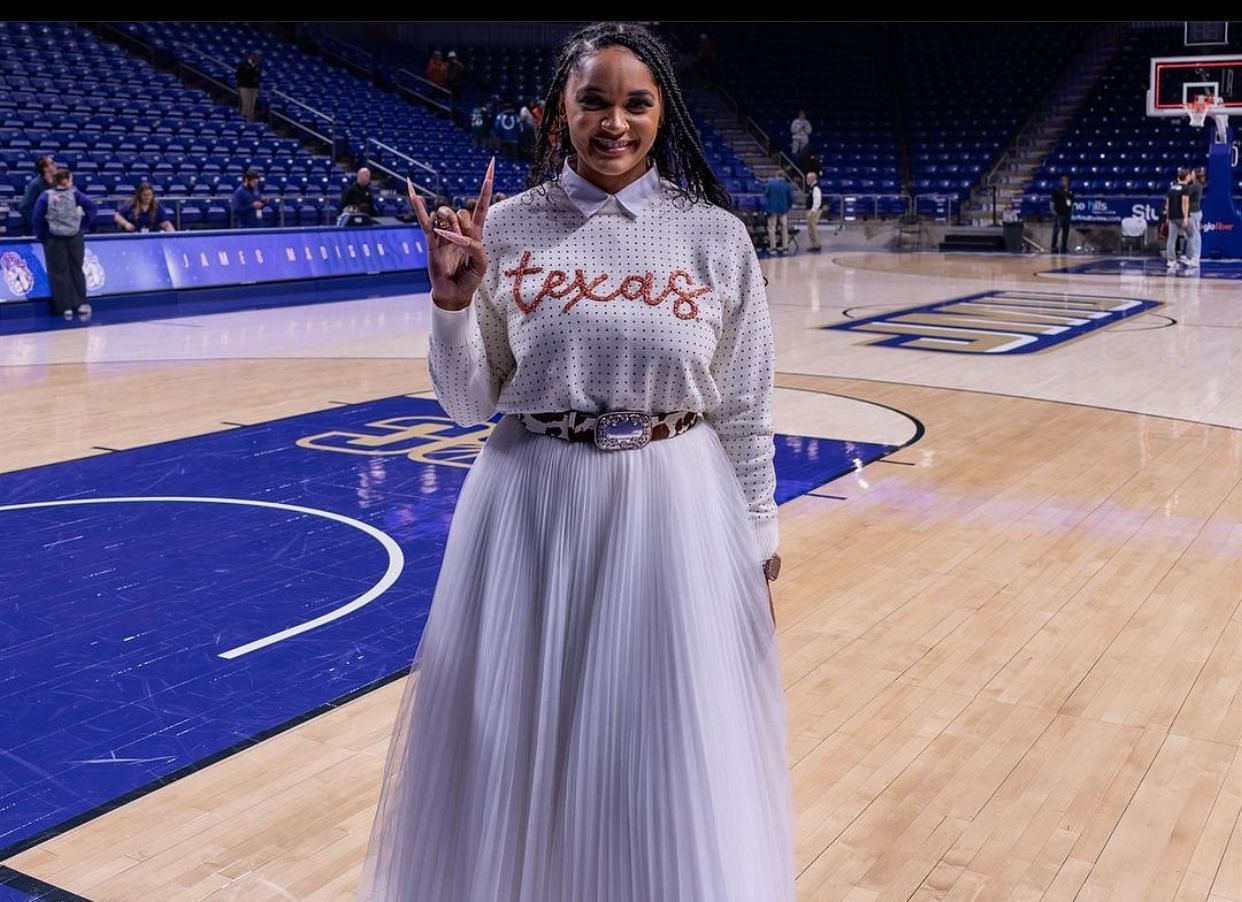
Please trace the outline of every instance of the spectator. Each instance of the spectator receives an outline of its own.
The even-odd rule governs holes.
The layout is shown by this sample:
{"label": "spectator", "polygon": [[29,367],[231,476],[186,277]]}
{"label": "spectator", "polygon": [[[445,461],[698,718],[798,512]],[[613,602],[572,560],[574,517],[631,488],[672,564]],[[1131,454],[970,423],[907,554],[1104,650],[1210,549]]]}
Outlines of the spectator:
{"label": "spectator", "polygon": [[812,128],[811,124],[807,118],[805,110],[799,110],[797,117],[793,120],[790,127],[791,137],[791,157],[796,161],[800,161],[808,146]]}
{"label": "spectator", "polygon": [[51,286],[53,310],[70,320],[75,310],[84,318],[90,315],[91,307],[87,301],[86,279],[83,269],[85,253],[84,231],[89,227],[97,212],[95,204],[73,186],[72,174],[69,169],[61,168],[54,173],[52,188],[38,196],[32,215],[36,235],[43,244],[46,266]]}
{"label": "spectator", "polygon": [[486,110],[487,114],[486,122],[488,131],[487,142],[487,147],[494,151],[499,151],[500,147],[500,143],[495,131],[495,121],[503,109],[499,95],[492,94],[489,99]]}
{"label": "spectator", "polygon": [[458,94],[464,82],[466,74],[466,67],[460,60],[456,52],[451,50],[447,55],[446,68],[446,86],[455,98]]}
{"label": "spectator", "polygon": [[494,115],[489,115],[488,105],[481,104],[474,107],[471,112],[470,122],[472,138],[476,146],[483,147],[488,145],[488,141],[491,134],[491,124],[494,120]]}
{"label": "spectator", "polygon": [[158,230],[170,233],[175,230],[165,211],[161,207],[157,200],[153,186],[143,181],[138,187],[130,203],[118,209],[113,215],[113,221],[125,232],[148,232]]}
{"label": "spectator", "polygon": [[253,169],[245,171],[243,182],[232,195],[231,208],[236,228],[258,228],[261,224],[262,211],[268,202],[259,194],[259,173]]}
{"label": "spectator", "polygon": [[807,193],[807,212],[806,216],[807,228],[807,234],[810,246],[810,252],[817,253],[821,251],[822,247],[818,234],[817,225],[822,214],[823,204],[822,191],[818,183],[818,172],[812,171],[806,173]]}
{"label": "spectator", "polygon": [[1178,170],[1177,179],[1171,186],[1166,196],[1165,211],[1167,230],[1166,258],[1169,271],[1174,272],[1178,269],[1177,241],[1179,237],[1185,235],[1189,246],[1189,209],[1190,199],[1187,192],[1187,185],[1193,178],[1193,173],[1184,168]]}
{"label": "spectator", "polygon": [[[787,252],[789,241],[788,214],[793,205],[793,189],[784,170],[779,170],[777,174],[768,180],[766,188],[765,207],[767,215],[768,246],[770,251],[783,253]],[[781,244],[778,249],[776,243],[776,226],[778,219],[781,227]]]}
{"label": "spectator", "polygon": [[256,121],[256,107],[260,84],[260,54],[258,50],[254,50],[239,64],[236,77],[240,101],[241,114],[249,121]]}
{"label": "spectator", "polygon": [[534,100],[523,105],[519,113],[520,129],[518,154],[522,160],[532,160],[537,128],[537,122],[533,112]]}
{"label": "spectator", "polygon": [[19,208],[24,228],[24,234],[29,235],[34,234],[33,218],[32,220],[34,206],[39,196],[45,191],[51,188],[54,175],[57,170],[57,166],[52,156],[46,155],[38,158],[35,163],[36,175],[27,185]]}
{"label": "spectator", "polygon": [[447,87],[448,75],[448,65],[440,50],[435,50],[432,54],[427,64],[425,77],[429,81],[441,87]]}
{"label": "spectator", "polygon": [[369,168],[363,167],[357,171],[356,181],[349,186],[342,194],[340,213],[354,212],[363,213],[370,216],[378,215],[374,202],[374,196],[370,187],[371,175]]}
{"label": "spectator", "polygon": [[545,105],[544,101],[540,100],[536,100],[531,109],[531,112],[534,119],[536,132],[542,127]]}
{"label": "spectator", "polygon": [[499,143],[502,153],[506,158],[516,160],[519,153],[519,143],[521,135],[521,122],[512,102],[506,102],[505,106],[494,122],[493,133]]}
{"label": "spectator", "polygon": [[[1068,174],[1060,177],[1060,184],[1054,189],[1051,199],[1051,208],[1054,218],[1050,253],[1068,254],[1068,237],[1072,219],[1074,195]],[[1060,248],[1058,252],[1058,233],[1060,237]]]}

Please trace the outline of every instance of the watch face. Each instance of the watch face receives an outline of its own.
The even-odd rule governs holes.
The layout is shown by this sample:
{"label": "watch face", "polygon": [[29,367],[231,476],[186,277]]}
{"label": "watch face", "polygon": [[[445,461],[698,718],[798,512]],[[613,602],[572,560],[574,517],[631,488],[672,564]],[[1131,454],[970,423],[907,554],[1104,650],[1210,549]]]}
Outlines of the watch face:
{"label": "watch face", "polygon": [[779,575],[781,564],[781,559],[779,555],[775,554],[764,564],[764,571],[766,576],[769,581],[775,581]]}

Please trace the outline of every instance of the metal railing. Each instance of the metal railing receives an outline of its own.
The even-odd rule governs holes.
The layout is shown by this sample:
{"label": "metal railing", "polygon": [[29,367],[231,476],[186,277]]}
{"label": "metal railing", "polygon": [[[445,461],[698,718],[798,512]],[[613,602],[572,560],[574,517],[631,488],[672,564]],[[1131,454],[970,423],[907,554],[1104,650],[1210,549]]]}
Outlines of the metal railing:
{"label": "metal railing", "polygon": [[[342,193],[338,191],[306,194],[273,194],[266,197],[268,204],[265,210],[272,209],[276,212],[278,227],[286,227],[286,213],[289,206],[299,207],[307,203],[321,202],[323,206],[316,221],[309,225],[332,225],[340,214]],[[164,195],[159,198],[159,206],[164,209],[173,208],[173,227],[178,231],[183,231],[183,209],[186,204],[193,204],[197,207],[206,204],[226,208],[228,215],[227,228],[235,228],[235,217],[231,205],[231,196],[226,195],[200,196],[174,196]],[[114,225],[112,215],[119,212],[133,201],[132,195],[86,195],[99,206],[99,215],[108,217],[105,223]],[[395,199],[402,205],[400,213],[409,213],[408,201],[402,191],[385,191],[376,193],[376,199]],[[296,225],[308,225],[300,221]]]}
{"label": "metal railing", "polygon": [[404,183],[407,177],[394,171],[372,156],[370,149],[371,145],[406,162],[413,168],[430,175],[432,181],[429,186],[413,179],[409,180],[417,192],[433,197],[443,194],[443,179],[436,169],[374,138],[367,138],[364,155],[368,166],[376,168]]}
{"label": "metal railing", "polygon": [[[229,84],[212,75],[203,69],[192,65],[182,57],[177,59],[177,65],[184,71],[188,71],[194,74],[197,78],[214,86],[220,91],[235,98],[239,93],[235,86]],[[226,72],[231,71],[231,67],[226,63],[194,46],[183,42],[171,42],[179,50],[194,54],[198,57],[223,68]]]}
{"label": "metal railing", "polygon": [[269,100],[268,107],[269,117],[279,118],[289,125],[306,133],[329,146],[334,148],[338,137],[337,120],[333,117],[279,90],[271,91],[272,95],[307,112],[319,123],[326,123],[329,134],[324,134],[309,125],[273,108]]}
{"label": "metal railing", "polygon": [[441,99],[452,99],[452,93],[447,88],[437,84],[403,67],[396,69],[396,74],[401,74],[415,81],[420,87],[424,86]]}
{"label": "metal railing", "polygon": [[[822,200],[820,226],[844,225],[859,219],[904,220],[917,212],[917,200],[934,198],[950,200],[956,204],[956,198],[950,195],[920,195],[916,197],[904,192],[870,193],[858,193],[848,192],[832,193],[822,192]],[[881,210],[881,203],[900,201],[903,208],[899,211]],[[763,209],[743,208],[741,212],[764,213]],[[761,197],[761,195],[745,194],[734,197]]]}
{"label": "metal railing", "polygon": [[335,128],[336,119],[330,115],[321,111],[286,93],[278,90],[274,90],[269,92],[274,96],[278,97],[306,111],[319,120],[326,122]]}
{"label": "metal railing", "polygon": [[405,68],[399,68],[393,75],[412,79],[416,86],[412,87],[399,81],[394,77],[391,83],[400,91],[408,94],[424,104],[433,108],[446,116],[452,117],[452,93],[447,89]]}

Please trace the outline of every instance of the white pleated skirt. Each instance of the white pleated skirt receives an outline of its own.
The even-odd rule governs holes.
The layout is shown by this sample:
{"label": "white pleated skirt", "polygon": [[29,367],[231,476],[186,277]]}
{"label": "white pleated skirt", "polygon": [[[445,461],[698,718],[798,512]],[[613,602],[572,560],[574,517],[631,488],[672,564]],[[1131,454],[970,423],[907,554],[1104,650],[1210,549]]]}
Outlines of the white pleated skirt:
{"label": "white pleated skirt", "polygon": [[369,902],[789,902],[794,899],[793,827],[784,702],[766,584],[741,488],[717,435],[708,423],[637,451],[608,451],[530,433],[512,417],[502,419],[466,478],[456,509],[429,618],[400,704],[358,895]]}

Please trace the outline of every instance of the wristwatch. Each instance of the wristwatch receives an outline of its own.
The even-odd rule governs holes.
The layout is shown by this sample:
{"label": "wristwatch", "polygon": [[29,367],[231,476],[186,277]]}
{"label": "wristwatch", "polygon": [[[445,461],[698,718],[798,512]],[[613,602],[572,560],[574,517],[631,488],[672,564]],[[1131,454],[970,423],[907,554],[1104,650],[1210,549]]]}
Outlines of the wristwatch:
{"label": "wristwatch", "polygon": [[781,566],[781,556],[775,553],[763,563],[763,571],[766,578],[769,582],[773,582],[778,578]]}

